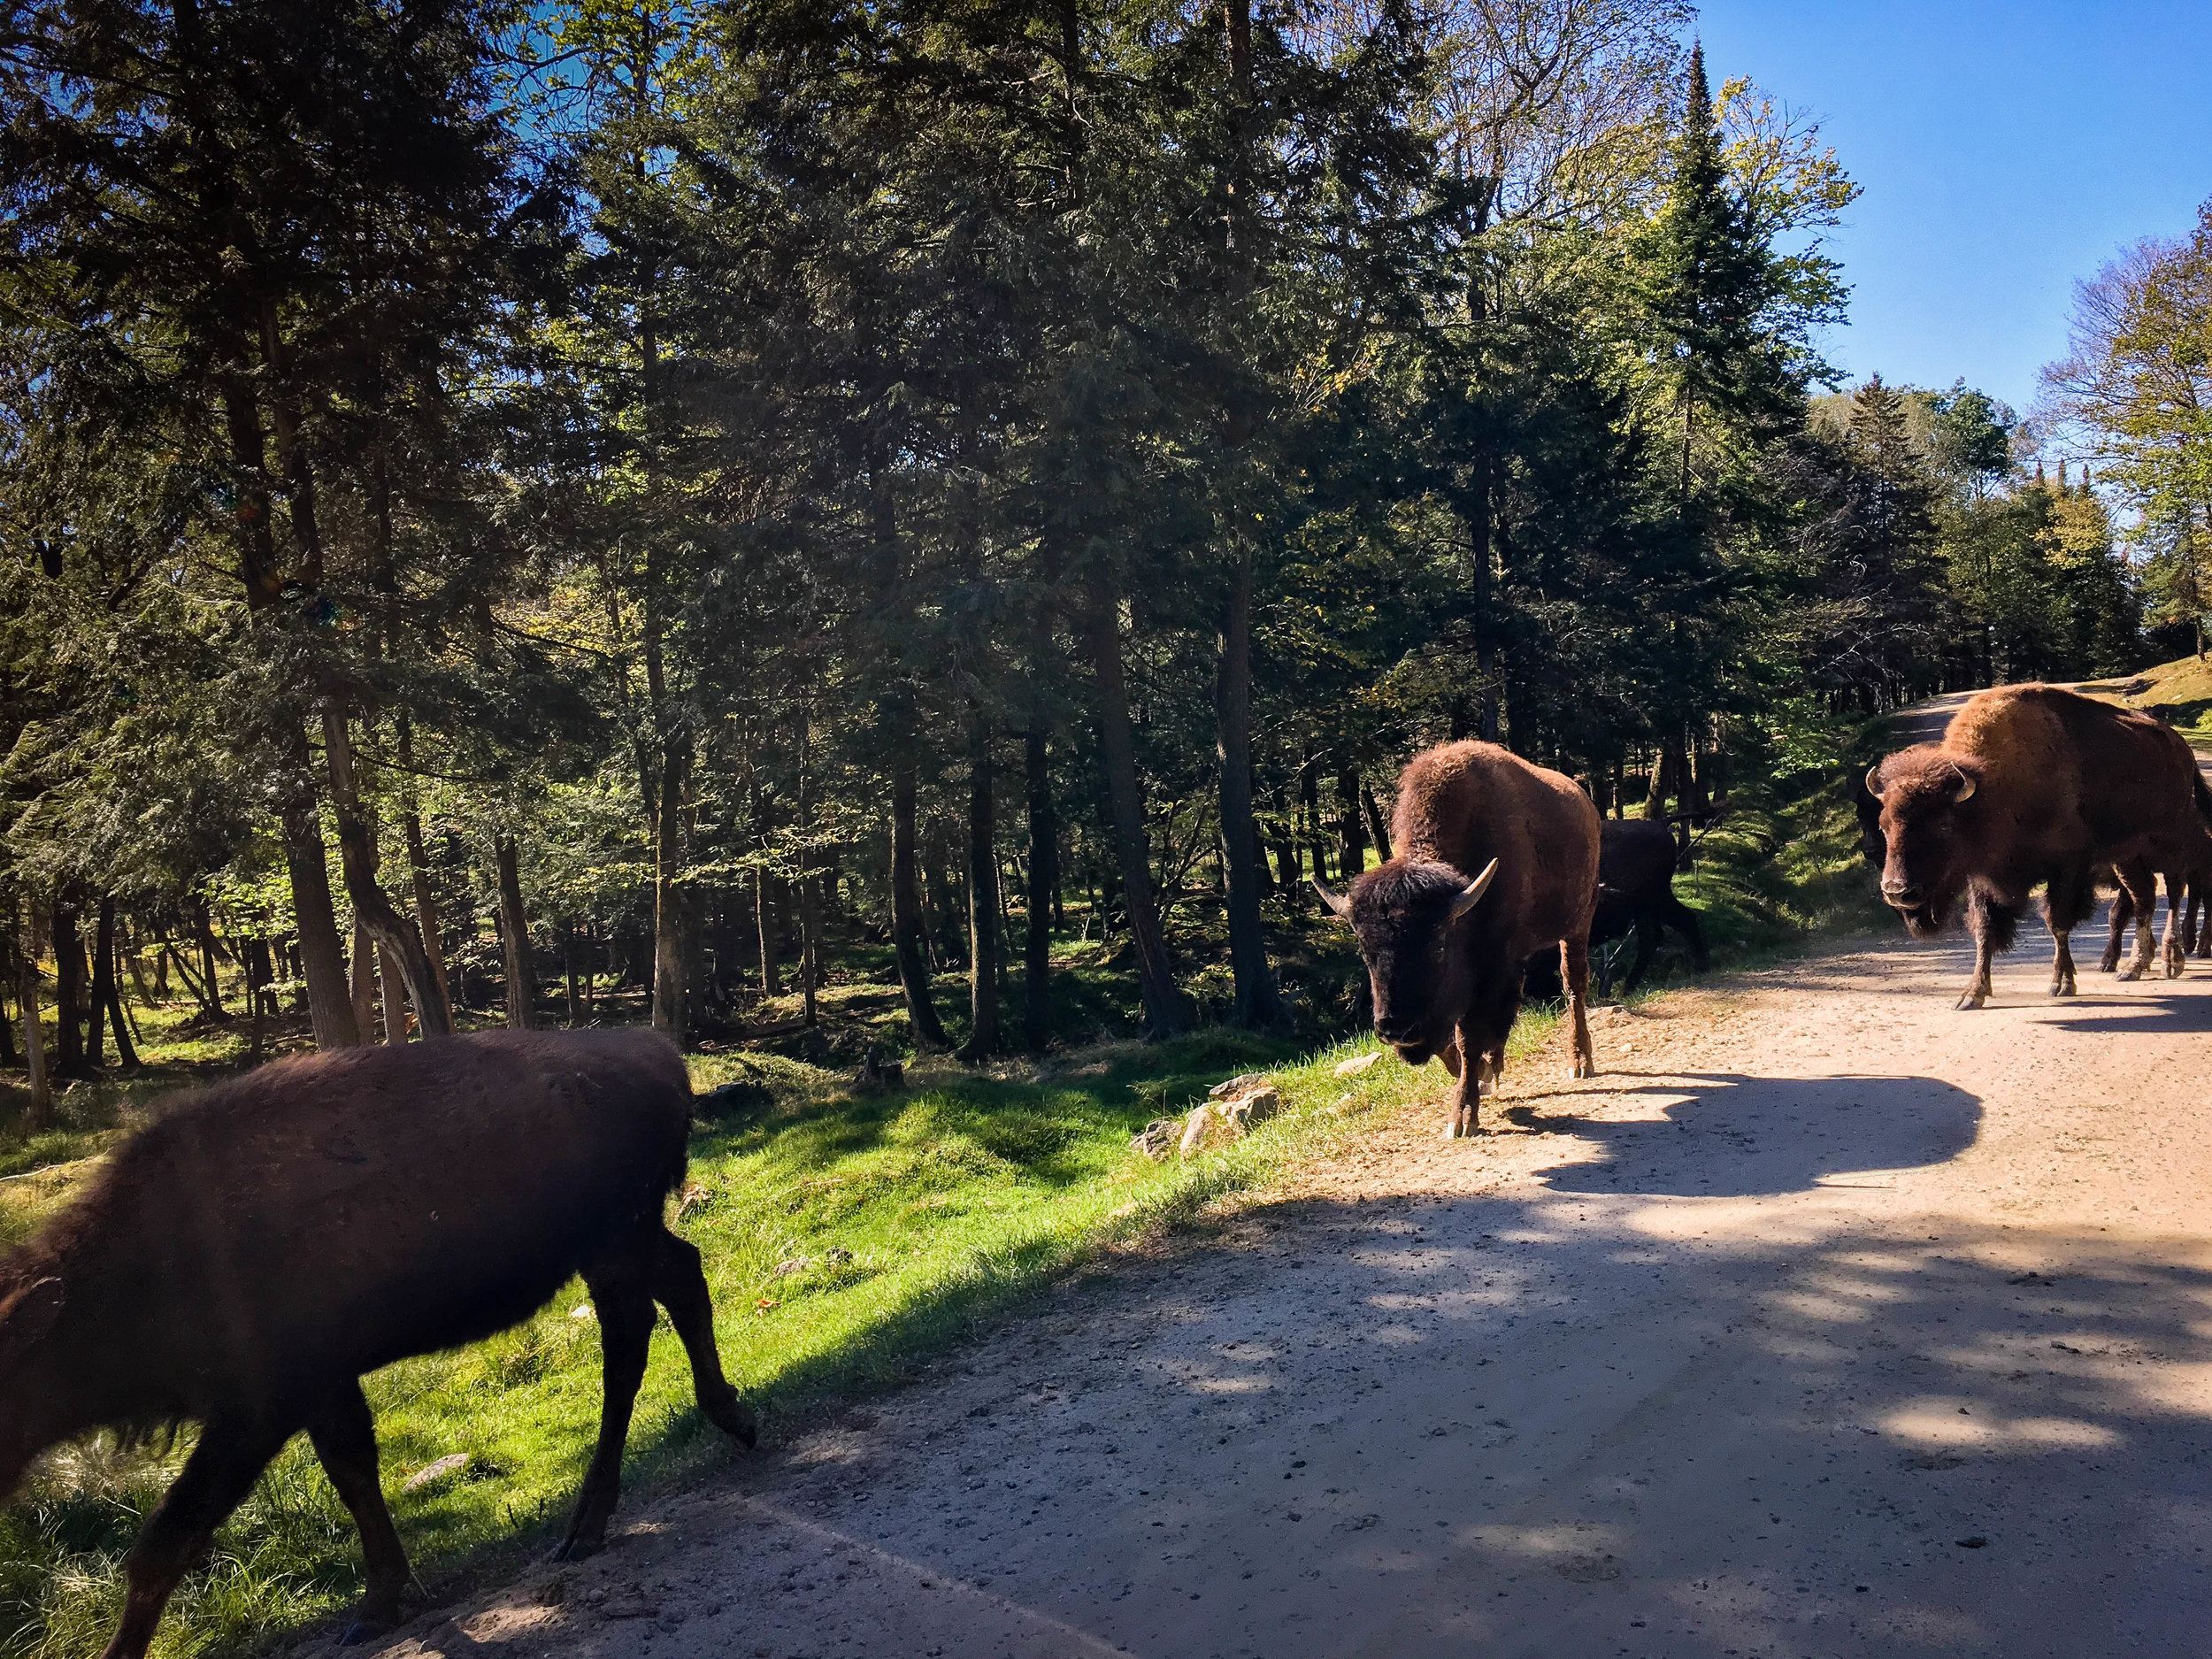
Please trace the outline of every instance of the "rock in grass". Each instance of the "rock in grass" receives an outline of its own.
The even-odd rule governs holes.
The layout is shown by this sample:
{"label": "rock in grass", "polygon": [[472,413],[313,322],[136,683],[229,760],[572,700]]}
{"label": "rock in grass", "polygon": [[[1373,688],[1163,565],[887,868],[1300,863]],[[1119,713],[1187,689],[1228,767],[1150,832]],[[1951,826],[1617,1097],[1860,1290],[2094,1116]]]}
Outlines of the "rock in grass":
{"label": "rock in grass", "polygon": [[470,1454],[456,1452],[439,1458],[411,1475],[403,1484],[403,1492],[413,1493],[459,1475],[470,1463]]}
{"label": "rock in grass", "polygon": [[1176,1148],[1185,1127],[1184,1121],[1180,1117],[1155,1119],[1131,1140],[1132,1149],[1149,1160],[1158,1161],[1166,1157]]}
{"label": "rock in grass", "polygon": [[1252,1073],[1240,1075],[1213,1086],[1209,1092],[1210,1097],[1217,1100],[1240,1097],[1266,1084],[1268,1079],[1265,1074]]}
{"label": "rock in grass", "polygon": [[1361,1073],[1375,1065],[1382,1057],[1382,1051],[1378,1049],[1363,1055],[1354,1056],[1340,1063],[1334,1068],[1334,1075],[1340,1078],[1351,1077]]}
{"label": "rock in grass", "polygon": [[1239,1096],[1221,1102],[1213,1110],[1233,1137],[1240,1137],[1253,1126],[1278,1114],[1281,1104],[1279,1092],[1271,1085],[1263,1085]]}

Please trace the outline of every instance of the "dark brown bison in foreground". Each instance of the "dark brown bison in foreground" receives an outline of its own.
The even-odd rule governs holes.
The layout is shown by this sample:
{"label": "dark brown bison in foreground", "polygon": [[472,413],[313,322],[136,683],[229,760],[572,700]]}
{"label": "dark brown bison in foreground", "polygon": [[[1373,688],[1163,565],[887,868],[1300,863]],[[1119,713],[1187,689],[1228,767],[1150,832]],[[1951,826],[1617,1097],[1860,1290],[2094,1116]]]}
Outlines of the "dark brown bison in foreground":
{"label": "dark brown bison in foreground", "polygon": [[603,1334],[605,1389],[600,1436],[562,1552],[580,1555],[600,1543],[618,1494],[623,1447],[659,1302],[687,1348],[700,1408],[749,1447],[756,1428],[718,1362],[707,1285],[695,1251],[663,1225],[663,1203],[685,1171],[690,1093],[682,1063],[668,1042],[647,1032],[584,1034],[499,1033],[396,1048],[366,1047],[269,1065],[187,1101],[125,1144],[77,1201],[0,1265],[0,1497],[12,1491],[40,1450],[97,1426],[197,1421],[198,1445],[128,1555],[128,1599],[107,1655],[142,1655],[173,1589],[284,1441],[303,1429],[361,1532],[367,1586],[355,1635],[396,1621],[410,1569],[380,1487],[377,1445],[358,1377],[399,1359],[478,1340],[528,1317],[579,1271],[588,1286]]}
{"label": "dark brown bison in foreground", "polygon": [[1457,1138],[1476,1132],[1479,1096],[1502,1069],[1505,1043],[1520,1008],[1525,962],[1540,948],[1557,943],[1570,1001],[1576,1078],[1595,1075],[1586,1010],[1589,929],[1597,895],[1600,823],[1595,808],[1571,779],[1530,764],[1495,744],[1463,741],[1415,757],[1401,776],[1390,839],[1397,856],[1357,878],[1342,897],[1315,883],[1328,908],[1353,926],[1371,983],[1375,1031],[1411,1066],[1438,1056],[1455,1079],[1448,1133]]}
{"label": "dark brown bison in foreground", "polygon": [[[1881,893],[1916,938],[1937,934],[1962,900],[1978,952],[1974,975],[1957,1005],[1978,1009],[1989,994],[1992,956],[2008,947],[2032,887],[2046,883],[2045,915],[2055,936],[2052,994],[2071,995],[2076,982],[2068,935],[2094,905],[2093,871],[2111,864],[2144,924],[2126,978],[2138,977],[2150,964],[2156,875],[2179,892],[2185,874],[2205,860],[2207,793],[2186,743],[2155,719],[2055,687],[2025,684],[1982,692],[1960,708],[1939,741],[1893,753],[1868,772],[1866,787],[1881,799],[1880,824],[1886,849]],[[2165,966],[2170,976],[2183,971],[2177,932],[2169,926]]]}

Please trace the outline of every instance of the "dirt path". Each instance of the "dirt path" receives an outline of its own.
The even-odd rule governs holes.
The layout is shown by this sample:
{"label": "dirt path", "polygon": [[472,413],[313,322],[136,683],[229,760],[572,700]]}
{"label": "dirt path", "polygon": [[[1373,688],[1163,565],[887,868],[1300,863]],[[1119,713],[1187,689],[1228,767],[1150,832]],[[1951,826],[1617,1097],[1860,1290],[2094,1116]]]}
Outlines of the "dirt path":
{"label": "dirt path", "polygon": [[1566,1084],[1555,1057],[1509,1078],[1499,1133],[1471,1143],[1436,1141],[1433,1110],[1381,1131],[1302,1191],[1242,1212],[1213,1240],[1076,1286],[931,1379],[687,1498],[623,1517],[626,1533],[604,1556],[442,1616],[388,1652],[707,1659],[707,1655],[1482,1655],[1794,1659],[1794,1655],[2204,1656],[2212,1644],[2212,973],[2124,987],[2099,975],[2068,1005],[2044,997],[2042,946],[2032,934],[1981,1013],[1951,1010],[1966,952],[1888,939],[1600,1021],[1601,1079]]}

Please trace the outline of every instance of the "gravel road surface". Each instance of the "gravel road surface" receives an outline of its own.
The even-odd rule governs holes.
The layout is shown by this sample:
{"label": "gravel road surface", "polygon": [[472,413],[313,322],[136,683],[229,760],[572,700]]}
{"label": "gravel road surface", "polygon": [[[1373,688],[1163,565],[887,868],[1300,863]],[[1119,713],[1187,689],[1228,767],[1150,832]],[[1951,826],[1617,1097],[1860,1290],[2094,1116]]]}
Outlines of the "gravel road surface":
{"label": "gravel road surface", "polygon": [[1569,1083],[1563,1051],[1517,1070],[1477,1141],[1440,1141],[1440,1106],[1377,1129],[1340,1160],[1196,1235],[1072,1284],[916,1385],[665,1503],[626,1509],[605,1554],[419,1619],[383,1652],[588,1659],[1113,1655],[1269,1659],[1350,1655],[1806,1659],[1817,1655],[2205,1656],[2212,1641],[2212,972],[2126,986],[2092,973],[2070,1002],[2044,996],[2046,941],[2030,926],[1985,1010],[1954,1012],[1966,949],[1886,938],[1597,1018],[1598,1079]]}

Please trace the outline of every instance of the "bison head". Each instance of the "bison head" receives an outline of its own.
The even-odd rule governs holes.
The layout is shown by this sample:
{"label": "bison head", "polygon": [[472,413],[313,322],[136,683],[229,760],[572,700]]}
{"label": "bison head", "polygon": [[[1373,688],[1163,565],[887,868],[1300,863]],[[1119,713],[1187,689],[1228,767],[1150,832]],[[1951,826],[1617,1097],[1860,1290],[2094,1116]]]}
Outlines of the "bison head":
{"label": "bison head", "polygon": [[1474,970],[1471,953],[1459,945],[1459,926],[1473,910],[1497,872],[1495,860],[1471,881],[1457,870],[1440,863],[1395,859],[1360,876],[1340,897],[1317,880],[1313,885],[1332,911],[1352,926],[1371,979],[1375,1031],[1408,1064],[1418,1066],[1453,1045],[1456,1023],[1472,998]]}
{"label": "bison head", "polygon": [[1914,937],[1928,938],[1942,931],[1972,872],[1970,858],[1973,840],[1973,802],[1980,784],[1980,764],[1972,757],[1950,754],[1933,745],[1924,745],[1888,757],[1866,773],[1865,788],[1880,802],[1878,825],[1886,848],[1880,877],[1883,900],[1901,914]]}

